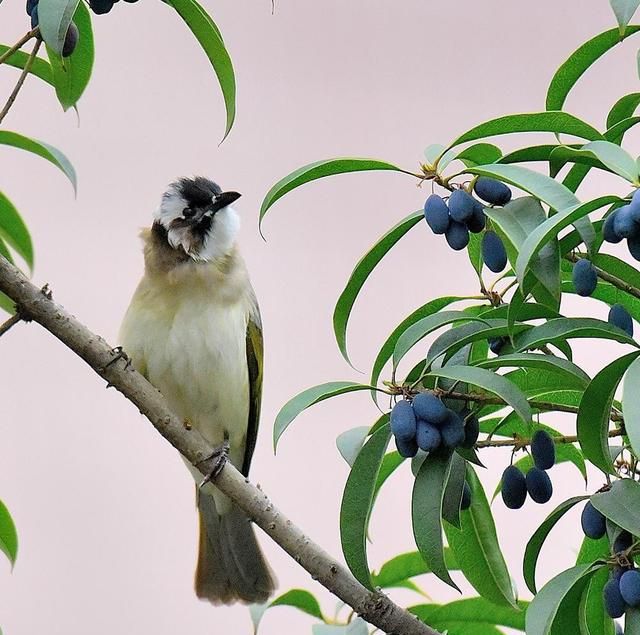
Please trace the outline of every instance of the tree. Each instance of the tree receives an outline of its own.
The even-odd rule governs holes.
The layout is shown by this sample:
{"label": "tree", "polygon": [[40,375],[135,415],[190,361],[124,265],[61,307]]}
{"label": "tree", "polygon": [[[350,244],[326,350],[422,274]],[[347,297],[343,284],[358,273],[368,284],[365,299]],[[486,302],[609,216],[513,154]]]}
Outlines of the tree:
{"label": "tree", "polygon": [[[640,260],[640,178],[637,161],[622,146],[626,132],[636,125],[640,93],[625,94],[612,105],[603,131],[563,110],[567,95],[590,66],[621,41],[640,30],[629,23],[639,2],[611,2],[619,25],[588,40],[560,66],[547,89],[546,111],[507,115],[475,125],[446,146],[430,145],[418,173],[378,160],[354,158],[331,159],[307,165],[281,180],[265,195],[260,220],[277,200],[299,186],[326,176],[370,170],[396,171],[434,187],[423,209],[403,219],[376,242],[355,267],[334,311],[334,330],[340,351],[349,363],[346,335],[350,314],[360,290],[377,265],[408,231],[425,221],[457,251],[466,250],[479,279],[480,295],[431,299],[400,323],[379,350],[367,383],[331,382],[311,388],[291,399],[280,411],[274,426],[274,445],[303,409],[348,392],[368,392],[384,413],[371,426],[344,431],[337,444],[352,468],[341,500],[340,531],[348,573],[291,527],[228,465],[215,482],[254,516],[259,525],[368,622],[390,632],[496,634],[505,626],[535,635],[559,632],[614,633],[614,617],[625,615],[625,634],[639,630],[640,577],[633,568],[640,528],[640,487],[637,482],[638,412],[638,346],[633,337],[633,319],[640,319],[640,279],[632,260]],[[36,320],[84,358],[97,372],[134,402],[170,442],[195,464],[207,453],[206,443],[168,412],[160,397],[113,349],[90,333],[3,259],[0,263],[0,287],[18,310],[0,332],[23,320]],[[528,541],[522,566],[532,602],[519,600],[500,549],[489,503],[479,476],[494,447],[512,447],[512,463],[495,489],[508,507],[520,508],[526,496],[543,505],[553,489],[547,472],[557,462],[570,462],[586,477],[587,464],[601,471],[600,483],[589,483],[589,494],[575,496],[557,506]],[[0,59],[26,69],[5,109],[6,113],[29,71],[54,84],[63,105],[72,106],[80,95],[64,93],[79,68],[86,86],[86,64],[72,63],[90,37],[89,15],[83,5],[41,0],[40,20],[51,66],[38,58],[37,28]],[[367,525],[379,490],[406,458],[411,458],[415,476],[411,511],[417,551],[399,555],[372,575],[367,556]],[[540,548],[557,522],[572,508],[587,501],[581,516],[585,538],[575,566],[540,585],[535,575]],[[428,571],[456,589],[450,571],[460,571],[479,596],[441,605],[422,603],[409,608],[412,618],[378,591],[398,586],[419,589],[411,578]],[[215,66],[224,55],[221,35],[192,0],[183,4],[172,3],[198,36],[216,68],[227,101],[227,134],[233,121],[232,69]],[[314,633],[367,633],[366,622],[347,615],[344,625],[328,625],[313,594],[299,589],[283,593],[271,605],[292,605],[318,618]],[[631,347],[591,377],[573,358],[572,341],[589,337]],[[30,265],[33,251],[26,227],[12,204],[3,199],[2,237]],[[73,169],[61,153],[23,136],[0,131],[0,142],[38,153],[74,178]],[[561,299],[568,294],[593,297],[609,307],[608,319],[561,314]],[[580,201],[575,191],[588,178],[598,187],[602,171],[615,175],[618,192]],[[0,508],[2,547],[15,560],[18,539],[7,509]],[[61,56],[72,12],[79,29],[79,46],[67,62]],[[558,411],[575,417],[575,430],[566,435],[549,426],[547,416]],[[556,136],[544,145],[526,145],[520,134],[545,131]],[[513,134],[520,147],[507,153],[486,138]],[[631,257],[611,255],[608,245],[625,241]],[[14,52],[33,37],[37,39],[32,57]],[[419,361],[406,373],[400,373],[400,362],[410,354]],[[545,170],[530,170],[529,162],[543,162]],[[256,623],[268,606],[252,610]],[[425,356],[423,339],[435,335]],[[92,59],[89,46],[77,61]],[[389,413],[380,396],[395,404]],[[577,139],[563,143],[560,134]]]}

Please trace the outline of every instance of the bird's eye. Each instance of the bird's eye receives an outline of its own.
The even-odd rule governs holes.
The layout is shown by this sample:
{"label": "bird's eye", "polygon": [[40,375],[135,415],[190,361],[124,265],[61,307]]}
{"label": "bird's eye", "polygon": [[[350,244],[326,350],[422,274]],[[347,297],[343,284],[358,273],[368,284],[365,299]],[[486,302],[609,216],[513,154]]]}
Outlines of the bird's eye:
{"label": "bird's eye", "polygon": [[195,213],[194,209],[190,207],[185,207],[183,210],[183,217],[186,219],[193,217]]}

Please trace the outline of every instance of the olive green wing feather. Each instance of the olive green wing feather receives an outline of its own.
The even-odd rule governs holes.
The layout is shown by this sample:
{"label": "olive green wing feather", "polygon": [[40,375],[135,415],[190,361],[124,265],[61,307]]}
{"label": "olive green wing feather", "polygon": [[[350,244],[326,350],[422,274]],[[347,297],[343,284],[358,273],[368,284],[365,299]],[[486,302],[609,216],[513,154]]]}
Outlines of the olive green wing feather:
{"label": "olive green wing feather", "polygon": [[262,326],[259,312],[257,305],[250,315],[247,326],[246,339],[246,351],[249,380],[249,417],[247,431],[245,453],[242,469],[242,473],[247,477],[257,439],[261,404],[263,377],[263,339]]}

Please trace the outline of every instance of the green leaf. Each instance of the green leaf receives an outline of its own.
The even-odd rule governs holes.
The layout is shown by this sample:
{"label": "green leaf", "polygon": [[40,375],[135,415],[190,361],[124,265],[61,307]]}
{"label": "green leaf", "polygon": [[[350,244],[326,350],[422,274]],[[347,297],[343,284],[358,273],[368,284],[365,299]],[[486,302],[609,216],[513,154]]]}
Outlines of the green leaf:
{"label": "green leaf", "polygon": [[636,358],[629,366],[624,377],[623,387],[622,406],[625,431],[635,455],[637,456],[640,449],[640,406],[638,396],[640,389],[640,358]]}
{"label": "green leaf", "polygon": [[46,45],[58,54],[61,54],[67,32],[80,0],[41,0],[38,4],[38,13],[40,33]]}
{"label": "green leaf", "polygon": [[47,160],[57,167],[65,174],[72,184],[75,192],[77,189],[77,181],[74,168],[64,154],[55,148],[45,143],[22,135],[18,133],[4,130],[0,130],[0,145],[6,145],[25,150],[41,157]]}
{"label": "green leaf", "polygon": [[444,527],[448,543],[459,566],[466,578],[481,596],[497,605],[516,606],[510,576],[499,546],[494,521],[482,486],[474,470],[468,465],[467,470],[467,480],[472,490],[471,505],[467,511],[461,513],[461,524],[460,529],[446,523]]}
{"label": "green leaf", "polygon": [[51,47],[47,47],[47,53],[49,58],[53,84],[59,101],[65,111],[75,106],[87,86],[91,76],[94,60],[94,42],[90,14],[84,3],[79,2],[73,20],[78,28],[79,36],[77,45],[73,53],[65,59]]}
{"label": "green leaf", "polygon": [[[379,572],[371,577],[374,587],[387,588],[393,587],[410,578],[429,573],[431,572],[425,561],[418,551],[414,551],[399,555],[384,563]],[[451,549],[445,547],[444,552],[444,558],[447,569],[452,570],[458,569],[458,567]]]}
{"label": "green leaf", "polygon": [[623,36],[628,25],[640,4],[640,0],[609,0],[619,25],[619,33]]}
{"label": "green leaf", "polygon": [[340,350],[345,360],[351,365],[347,349],[346,336],[348,321],[356,299],[365,282],[373,270],[397,242],[424,217],[422,211],[417,211],[408,216],[384,234],[360,260],[355,267],[335,306],[333,318],[334,333]]}
{"label": "green leaf", "polygon": [[471,129],[453,141],[449,148],[466,142],[498,135],[527,132],[551,132],[556,134],[565,133],[588,140],[602,139],[602,135],[593,127],[585,122],[565,112],[533,112],[508,115],[487,121]]}
{"label": "green leaf", "polygon": [[0,551],[4,552],[13,567],[16,560],[18,548],[18,539],[16,529],[12,518],[7,508],[4,503],[0,500]]}
{"label": "green leaf", "polygon": [[640,104],[640,92],[628,94],[620,98],[612,107],[609,113],[608,113],[606,125],[608,130],[623,120],[632,116]]}
{"label": "green leaf", "polygon": [[271,602],[269,607],[284,606],[289,606],[297,608],[303,612],[319,619],[325,621],[319,604],[315,596],[308,591],[301,589],[292,589],[278,597]]}
{"label": "green leaf", "polygon": [[207,56],[217,76],[224,100],[226,112],[226,125],[223,140],[227,137],[233,125],[236,112],[236,81],[231,59],[220,34],[218,27],[204,8],[195,0],[165,0],[167,4],[173,7],[183,20],[196,38]]}
{"label": "green leaf", "polygon": [[428,376],[437,377],[443,377],[457,381],[465,382],[482,388],[500,397],[517,412],[525,423],[529,423],[532,417],[531,410],[525,396],[517,386],[504,377],[489,370],[467,366],[447,366],[440,369],[433,369]]}
{"label": "green leaf", "polygon": [[516,336],[514,340],[514,348],[518,351],[539,348],[544,345],[575,338],[598,338],[612,340],[638,347],[633,339],[617,328],[605,321],[589,318],[566,318],[562,317],[549,320],[545,323]]}
{"label": "green leaf", "polygon": [[483,234],[470,233],[469,238],[469,242],[467,248],[469,259],[475,271],[479,275],[481,274],[483,266],[483,261],[481,247]]}
{"label": "green leaf", "polygon": [[28,229],[17,210],[6,196],[0,192],[0,237],[14,249],[25,261],[31,270],[33,267],[33,247],[30,235]]}
{"label": "green leaf", "polygon": [[527,272],[531,266],[533,260],[543,247],[556,238],[561,231],[579,219],[586,217],[590,213],[606,205],[620,201],[619,197],[613,196],[604,196],[583,204],[572,206],[557,213],[535,228],[528,236],[522,245],[516,263],[516,274],[521,285]]}
{"label": "green leaf", "polygon": [[581,635],[615,635],[614,630],[614,621],[609,617],[604,608],[603,595],[603,589],[609,578],[609,571],[605,566],[594,574],[583,594],[580,609],[580,629]]}
{"label": "green leaf", "polygon": [[280,198],[297,187],[318,179],[339,174],[364,171],[381,170],[407,172],[392,164],[374,159],[348,157],[330,159],[316,162],[306,165],[294,171],[276,183],[268,192],[262,202],[259,219],[260,226],[269,208]]}
{"label": "green leaf", "polygon": [[571,498],[563,502],[551,512],[530,538],[526,546],[523,561],[523,574],[526,585],[534,596],[537,592],[535,581],[535,572],[538,559],[542,547],[549,533],[557,523],[574,505],[590,497],[586,495]]}
{"label": "green leaf", "polygon": [[276,417],[273,434],[275,452],[279,439],[289,425],[303,410],[324,400],[353,391],[367,390],[373,388],[366,385],[345,381],[339,381],[335,382],[330,382],[318,385],[305,390],[291,399],[281,408]]}
{"label": "green leaf", "polygon": [[640,610],[636,609],[627,609],[625,616],[625,626],[624,635],[640,635]]}
{"label": "green leaf", "polygon": [[[53,79],[52,70],[50,64],[42,58],[36,57],[33,62],[31,68],[30,73],[53,86]],[[15,68],[24,69],[31,55],[22,51],[15,51],[4,63]],[[11,47],[0,44],[0,55],[5,54]]]}
{"label": "green leaf", "polygon": [[377,385],[381,373],[385,365],[391,358],[397,342],[400,337],[408,328],[422,319],[434,314],[450,304],[465,299],[461,297],[452,296],[448,296],[432,300],[417,309],[400,323],[393,331],[385,341],[380,350],[373,364],[370,382],[373,385]]}
{"label": "green leaf", "polygon": [[462,498],[466,472],[466,462],[460,454],[454,453],[451,459],[451,464],[443,499],[442,518],[449,523],[459,529],[460,525],[461,502]]}
{"label": "green leaf", "polygon": [[549,86],[546,99],[546,110],[551,111],[562,110],[567,96],[579,79],[588,68],[603,55],[626,37],[638,31],[640,27],[633,26],[627,28],[625,35],[621,37],[618,29],[611,29],[596,36],[580,46],[557,70]]}
{"label": "green leaf", "polygon": [[351,466],[352,466],[369,432],[369,426],[360,426],[348,430],[340,434],[336,439],[336,445],[343,459]]}
{"label": "green leaf", "polygon": [[366,552],[366,540],[368,524],[374,499],[376,481],[391,436],[389,424],[385,424],[370,437],[357,456],[346,483],[342,499],[340,515],[340,532],[343,553],[347,564],[356,579],[368,588],[373,590]]}
{"label": "green leaf", "polygon": [[392,451],[385,455],[382,462],[376,481],[375,488],[375,496],[380,489],[391,475],[404,461],[404,457],[401,457],[397,451]]}
{"label": "green leaf", "polygon": [[[529,146],[515,150],[503,156],[497,163],[506,164],[528,162],[545,162],[549,161],[550,156],[553,151],[560,147],[558,144],[542,144],[544,145]],[[566,146],[578,148],[582,146],[580,143]]]}
{"label": "green leaf", "polygon": [[541,368],[561,375],[579,387],[585,387],[590,382],[590,378],[579,366],[565,359],[546,354],[526,353],[515,353],[502,355],[479,362],[477,366],[488,369],[509,367],[518,368]]}
{"label": "green leaf", "polygon": [[554,632],[554,624],[561,611],[563,602],[569,600],[576,600],[575,595],[580,595],[586,586],[593,574],[598,568],[594,565],[579,565],[562,572],[545,585],[535,597],[528,609],[526,615],[526,635],[549,635]]}
{"label": "green leaf", "polygon": [[494,163],[498,161],[502,156],[502,151],[495,145],[487,143],[479,143],[470,146],[457,153],[455,158],[463,162],[468,167],[479,165]]}
{"label": "green leaf", "polygon": [[[417,615],[422,621],[443,632],[447,628],[452,632],[451,624],[455,623],[454,627],[466,625],[466,629],[472,629],[474,625],[486,624],[503,626],[523,631],[525,627],[525,611],[530,603],[522,601],[518,602],[518,608],[503,606],[498,606],[483,598],[478,597],[454,601],[444,605],[428,604],[413,606],[408,609],[412,614]],[[476,633],[477,631],[460,629],[454,633]]]}
{"label": "green leaf", "polygon": [[560,146],[550,154],[550,162],[551,176],[555,176],[567,162],[580,163],[583,159],[589,166],[602,166],[632,183],[638,183],[638,167],[634,159],[618,145],[609,141],[601,140],[586,144],[580,148],[572,148],[565,146]]}
{"label": "green leaf", "polygon": [[457,586],[450,577],[444,557],[444,549],[442,531],[442,511],[445,488],[449,473],[451,462],[451,454],[444,455],[439,453],[431,455],[422,464],[415,479],[412,497],[412,521],[414,537],[418,548],[430,569],[436,576],[449,585],[458,590]]}
{"label": "green leaf", "polygon": [[581,401],[577,419],[577,434],[579,443],[585,458],[605,473],[614,474],[615,470],[609,453],[608,434],[610,423],[610,414],[616,390],[625,372],[630,365],[640,354],[636,351],[620,358],[611,363],[601,370],[593,379],[585,391]]}
{"label": "green leaf", "polygon": [[635,535],[640,534],[640,483],[627,478],[614,482],[609,491],[601,492],[593,495],[590,500],[593,506],[616,525]]}

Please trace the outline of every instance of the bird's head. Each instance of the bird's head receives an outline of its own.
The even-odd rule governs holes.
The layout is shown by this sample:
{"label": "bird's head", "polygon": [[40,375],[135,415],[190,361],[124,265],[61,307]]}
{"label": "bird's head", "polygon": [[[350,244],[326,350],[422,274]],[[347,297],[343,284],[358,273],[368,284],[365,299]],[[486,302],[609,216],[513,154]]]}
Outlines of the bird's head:
{"label": "bird's head", "polygon": [[211,261],[225,256],[232,250],[240,224],[239,216],[230,205],[242,195],[236,192],[223,192],[217,184],[204,177],[180,178],[171,184],[163,195],[160,206],[154,216],[154,231],[159,232],[172,249],[183,251],[190,259],[197,261]]}

